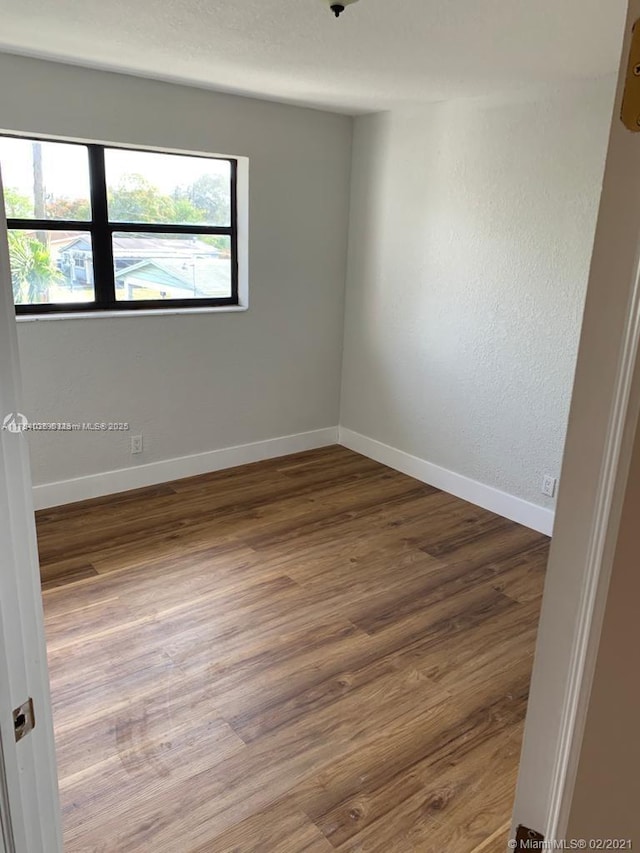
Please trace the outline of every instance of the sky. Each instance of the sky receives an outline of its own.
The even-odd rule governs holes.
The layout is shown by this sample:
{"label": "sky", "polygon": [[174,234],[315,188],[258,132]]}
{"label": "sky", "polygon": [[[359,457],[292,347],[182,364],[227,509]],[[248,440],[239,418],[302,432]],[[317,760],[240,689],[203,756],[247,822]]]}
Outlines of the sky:
{"label": "sky", "polygon": [[[229,161],[179,155],[134,151],[113,148],[105,150],[105,160],[108,184],[118,184],[123,174],[140,173],[164,193],[169,194],[178,186],[185,186],[204,174],[223,175],[228,178],[230,174]],[[89,199],[89,178],[88,155],[86,146],[73,144],[42,142],[43,173],[46,193],[59,197]],[[4,137],[0,137],[0,165],[4,185],[17,189],[23,195],[33,198],[33,175],[32,144],[30,140]]]}

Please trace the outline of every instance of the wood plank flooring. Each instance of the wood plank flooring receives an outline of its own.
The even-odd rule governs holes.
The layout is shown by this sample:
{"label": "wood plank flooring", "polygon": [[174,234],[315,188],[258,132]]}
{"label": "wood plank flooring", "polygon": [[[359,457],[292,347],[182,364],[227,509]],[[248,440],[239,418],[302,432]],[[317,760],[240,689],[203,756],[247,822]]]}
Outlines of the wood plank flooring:
{"label": "wood plank flooring", "polygon": [[549,539],[420,483],[338,446],[37,513],[37,519],[66,853],[372,853],[503,853],[507,839]]}

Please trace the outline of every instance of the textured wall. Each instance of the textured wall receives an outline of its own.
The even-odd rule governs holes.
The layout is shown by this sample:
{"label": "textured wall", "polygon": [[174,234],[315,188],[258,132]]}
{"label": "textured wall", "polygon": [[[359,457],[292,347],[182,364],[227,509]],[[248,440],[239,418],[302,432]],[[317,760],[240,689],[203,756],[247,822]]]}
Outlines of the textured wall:
{"label": "textured wall", "polygon": [[539,492],[543,473],[559,473],[613,97],[613,80],[603,80],[554,94],[542,101],[513,104],[461,102],[358,118],[355,125],[341,425],[421,458],[545,507],[553,504]]}
{"label": "textured wall", "polygon": [[26,415],[44,421],[130,421],[133,431],[144,431],[145,453],[131,459],[127,434],[39,434],[31,437],[33,480],[38,484],[196,453],[338,424],[352,121],[347,117],[34,60],[0,55],[0,79],[12,81],[0,91],[0,127],[11,130],[248,156],[250,160],[250,309],[244,313],[31,322],[20,322],[19,331]]}

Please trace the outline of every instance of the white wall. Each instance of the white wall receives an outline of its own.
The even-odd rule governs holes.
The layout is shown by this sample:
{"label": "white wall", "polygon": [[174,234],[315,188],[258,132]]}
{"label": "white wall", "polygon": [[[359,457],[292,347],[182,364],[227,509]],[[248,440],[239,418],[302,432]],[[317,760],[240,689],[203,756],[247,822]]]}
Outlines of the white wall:
{"label": "white wall", "polygon": [[338,423],[352,123],[349,117],[0,54],[0,125],[2,129],[250,157],[250,309],[245,313],[55,321],[19,323],[25,414],[35,421],[127,421],[145,436],[145,454],[131,458],[127,434],[41,434],[30,437],[34,482],[40,484],[333,426]]}
{"label": "white wall", "polygon": [[517,104],[460,102],[358,118],[355,123],[341,425],[443,468],[543,507],[554,505],[540,493],[543,473],[559,474],[614,93],[614,79],[592,82]]}

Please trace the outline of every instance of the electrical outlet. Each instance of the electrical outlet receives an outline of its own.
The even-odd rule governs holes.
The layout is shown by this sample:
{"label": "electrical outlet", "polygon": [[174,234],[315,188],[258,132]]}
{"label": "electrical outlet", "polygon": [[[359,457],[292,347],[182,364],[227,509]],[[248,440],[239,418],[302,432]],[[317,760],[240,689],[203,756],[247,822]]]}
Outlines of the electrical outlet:
{"label": "electrical outlet", "polygon": [[131,436],[131,454],[139,454],[143,452],[143,438],[142,434],[138,435]]}
{"label": "electrical outlet", "polygon": [[551,498],[555,497],[557,483],[557,479],[549,475],[545,475],[543,479],[542,488],[541,490],[543,494]]}

